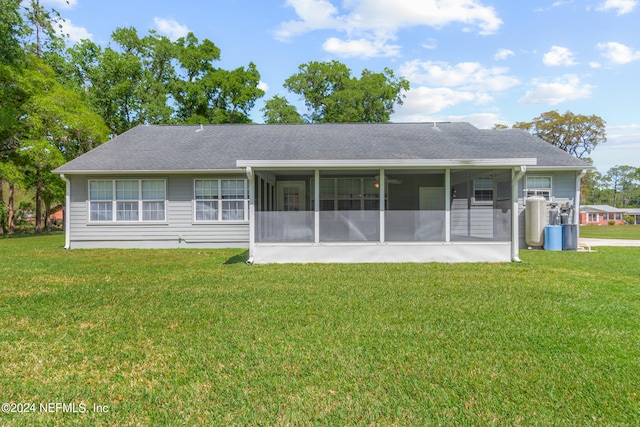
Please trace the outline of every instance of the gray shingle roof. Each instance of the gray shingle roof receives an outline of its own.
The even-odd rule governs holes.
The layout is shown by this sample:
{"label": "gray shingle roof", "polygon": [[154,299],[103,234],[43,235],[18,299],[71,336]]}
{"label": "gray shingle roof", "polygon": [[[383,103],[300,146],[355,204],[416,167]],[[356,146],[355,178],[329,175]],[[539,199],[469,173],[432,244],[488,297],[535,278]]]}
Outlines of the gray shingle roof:
{"label": "gray shingle roof", "polygon": [[476,159],[516,158],[537,158],[538,166],[584,168],[590,165],[521,130],[480,130],[467,123],[424,123],[386,123],[380,124],[229,125],[160,125],[138,126],[56,169],[58,173],[141,171],[236,170],[236,160],[325,160]]}

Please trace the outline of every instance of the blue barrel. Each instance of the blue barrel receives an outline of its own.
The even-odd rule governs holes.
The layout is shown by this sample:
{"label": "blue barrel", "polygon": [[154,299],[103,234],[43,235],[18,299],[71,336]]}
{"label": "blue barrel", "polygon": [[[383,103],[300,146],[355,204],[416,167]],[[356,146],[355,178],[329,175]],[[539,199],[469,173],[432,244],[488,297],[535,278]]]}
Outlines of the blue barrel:
{"label": "blue barrel", "polygon": [[545,227],[544,234],[544,250],[556,250],[561,251],[563,243],[563,229],[561,225],[549,225]]}

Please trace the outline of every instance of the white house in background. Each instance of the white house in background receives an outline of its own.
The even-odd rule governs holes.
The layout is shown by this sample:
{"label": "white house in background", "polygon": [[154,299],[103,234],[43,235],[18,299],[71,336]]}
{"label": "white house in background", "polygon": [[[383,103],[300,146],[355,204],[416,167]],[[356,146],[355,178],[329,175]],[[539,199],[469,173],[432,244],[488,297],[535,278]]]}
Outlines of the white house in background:
{"label": "white house in background", "polygon": [[[389,123],[385,124],[361,124],[138,126],[55,170],[67,183],[66,248],[131,248],[248,247],[251,262],[422,262],[503,261],[518,260],[518,249],[526,246],[524,237],[525,197],[539,194],[553,203],[579,205],[580,177],[590,165],[520,130],[480,130],[467,123]],[[572,222],[578,224],[577,208]]]}

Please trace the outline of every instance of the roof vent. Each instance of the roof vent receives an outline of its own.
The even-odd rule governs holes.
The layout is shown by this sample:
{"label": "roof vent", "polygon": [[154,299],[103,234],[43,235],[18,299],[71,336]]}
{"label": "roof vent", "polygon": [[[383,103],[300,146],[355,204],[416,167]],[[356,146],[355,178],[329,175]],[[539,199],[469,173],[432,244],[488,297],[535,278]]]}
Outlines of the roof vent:
{"label": "roof vent", "polygon": [[200,123],[200,128],[196,130],[196,132],[200,132],[204,130],[203,127],[202,123],[201,125]]}

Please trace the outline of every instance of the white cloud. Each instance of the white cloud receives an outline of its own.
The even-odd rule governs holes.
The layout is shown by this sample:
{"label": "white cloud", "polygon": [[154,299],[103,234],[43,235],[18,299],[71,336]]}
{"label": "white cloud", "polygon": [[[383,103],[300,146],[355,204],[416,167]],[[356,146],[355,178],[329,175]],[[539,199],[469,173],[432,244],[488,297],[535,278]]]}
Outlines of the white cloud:
{"label": "white cloud", "polygon": [[515,55],[514,51],[513,51],[509,49],[499,49],[497,53],[494,55],[494,59],[497,60],[504,60],[511,56]]}
{"label": "white cloud", "polygon": [[400,46],[396,45],[387,44],[387,40],[383,39],[367,39],[365,38],[349,40],[341,40],[332,36],[324,42],[323,49],[328,52],[343,57],[357,57],[361,58],[386,57],[399,56]]}
{"label": "white cloud", "polygon": [[285,5],[293,8],[300,19],[285,22],[281,24],[279,29],[275,33],[277,40],[286,41],[294,37],[314,30],[325,29],[340,27],[341,25],[334,15],[338,12],[331,2],[324,0],[287,0]]}
{"label": "white cloud", "polygon": [[602,56],[609,60],[611,62],[617,64],[625,64],[640,59],[640,50],[635,50],[621,43],[615,42],[608,42],[606,43],[598,43],[596,47],[602,52]]}
{"label": "white cloud", "polygon": [[493,91],[503,91],[521,83],[517,78],[506,74],[509,69],[504,67],[495,67],[487,68],[476,62],[463,62],[452,66],[446,63],[439,62],[414,60],[403,65],[398,72],[411,82],[419,84],[427,84],[433,86],[456,87],[466,90]]}
{"label": "white cloud", "polygon": [[179,24],[178,22],[172,19],[168,19],[156,17],[154,17],[154,23],[158,32],[166,36],[172,40],[176,40],[179,38],[187,36],[189,30],[187,26]]}
{"label": "white cloud", "polygon": [[[342,52],[347,52],[352,56],[368,56],[372,50],[371,40],[395,39],[396,32],[402,29],[418,26],[426,26],[438,28],[454,23],[462,24],[467,28],[476,28],[480,34],[494,34],[503,23],[493,7],[483,5],[480,0],[450,0],[446,2],[438,0],[345,0],[342,4],[342,13],[330,0],[287,0],[285,5],[294,8],[297,19],[283,22],[275,32],[276,39],[286,42],[299,35],[316,30],[330,30],[346,32],[348,41],[341,41],[335,38],[328,40],[324,45]],[[378,49],[380,56],[389,56],[389,49]],[[353,53],[358,46],[355,41],[359,42],[364,54]]]}
{"label": "white cloud", "polygon": [[425,123],[438,122],[468,122],[480,129],[491,129],[497,123],[508,125],[509,123],[498,115],[494,113],[480,113],[465,115],[451,115],[429,114],[423,114],[419,112],[412,114],[405,114],[403,111],[403,106],[401,109],[392,115],[392,121],[397,123],[400,122],[421,122]]}
{"label": "white cloud", "polygon": [[567,101],[590,97],[593,86],[581,82],[578,76],[574,75],[566,75],[555,79],[553,82],[548,82],[541,79],[533,79],[534,88],[526,93],[518,102],[520,104],[542,104],[555,105]]}
{"label": "white cloud", "polygon": [[68,38],[72,43],[76,43],[82,40],[86,39],[91,40],[93,36],[87,29],[83,27],[76,26],[68,19],[58,21],[57,25],[62,27],[58,29],[59,34],[70,37]]}
{"label": "white cloud", "polygon": [[594,69],[597,69],[602,67],[602,64],[598,62],[593,61],[589,63],[589,66]]}
{"label": "white cloud", "polygon": [[637,4],[637,0],[606,0],[601,6],[596,9],[602,11],[617,10],[617,15],[621,15],[626,14],[632,12]]}
{"label": "white cloud", "polygon": [[75,7],[77,3],[78,0],[46,0],[42,3],[50,5],[55,8],[62,9],[71,9]]}
{"label": "white cloud", "polygon": [[259,81],[257,88],[263,90],[265,92],[266,92],[270,89],[269,88],[268,84],[262,81]]}
{"label": "white cloud", "polygon": [[423,121],[426,115],[436,113],[445,109],[462,103],[471,102],[478,105],[490,103],[493,99],[489,95],[481,93],[476,93],[469,91],[459,91],[449,88],[440,88],[418,87],[407,92],[406,97],[402,106],[394,117],[407,121]]}
{"label": "white cloud", "polygon": [[548,66],[568,66],[577,65],[574,59],[574,55],[568,48],[559,46],[552,46],[551,50],[543,56],[543,63]]}
{"label": "white cloud", "polygon": [[436,49],[438,45],[437,42],[437,40],[432,38],[428,38],[422,45],[422,47],[429,50]]}

